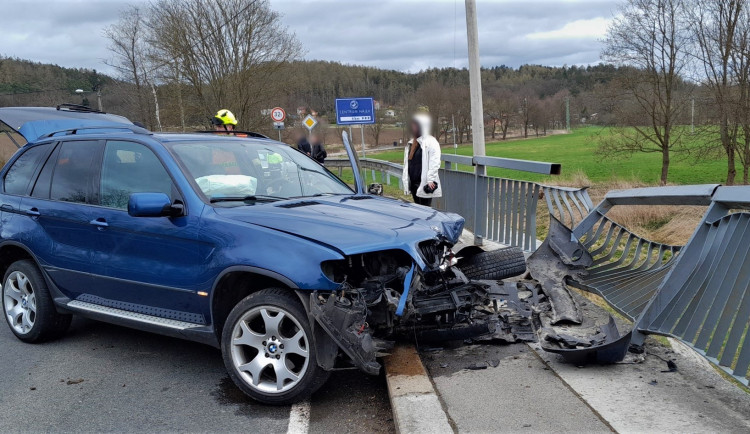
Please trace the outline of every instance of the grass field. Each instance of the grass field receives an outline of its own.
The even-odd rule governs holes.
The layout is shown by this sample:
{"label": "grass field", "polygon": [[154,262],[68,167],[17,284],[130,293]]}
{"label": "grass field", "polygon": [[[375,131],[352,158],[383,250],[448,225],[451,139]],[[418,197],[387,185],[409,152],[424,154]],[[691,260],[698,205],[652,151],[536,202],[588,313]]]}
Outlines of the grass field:
{"label": "grass field", "polygon": [[[661,155],[657,153],[635,153],[628,157],[616,158],[603,158],[595,153],[597,146],[597,137],[601,134],[607,134],[608,130],[598,127],[587,127],[578,129],[571,133],[528,139],[521,139],[489,143],[486,147],[486,154],[492,156],[560,163],[562,167],[562,176],[549,176],[492,168],[488,170],[488,175],[555,184],[558,179],[569,180],[580,177],[582,173],[592,184],[609,183],[616,180],[632,182],[638,184],[658,184],[661,167]],[[722,159],[697,161],[686,154],[673,153],[669,174],[669,183],[682,184],[723,183],[726,179],[726,160]],[[371,157],[396,162],[403,162],[403,150],[373,153]],[[469,144],[458,146],[457,155],[472,155],[472,148]],[[450,153],[454,150],[447,146],[442,153]]]}

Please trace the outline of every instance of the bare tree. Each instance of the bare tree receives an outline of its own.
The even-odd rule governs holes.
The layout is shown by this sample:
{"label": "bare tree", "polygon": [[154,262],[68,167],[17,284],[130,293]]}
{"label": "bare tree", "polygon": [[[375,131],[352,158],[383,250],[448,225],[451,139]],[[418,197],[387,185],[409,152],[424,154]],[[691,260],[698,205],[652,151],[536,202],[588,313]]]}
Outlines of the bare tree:
{"label": "bare tree", "polygon": [[499,91],[489,96],[484,100],[485,111],[491,123],[491,138],[494,140],[499,131],[502,140],[506,139],[508,129],[517,111],[517,106],[515,98],[509,91]]}
{"label": "bare tree", "polygon": [[367,125],[367,129],[373,139],[374,146],[378,148],[380,141],[380,136],[385,126],[386,117],[385,114],[385,110],[377,110],[375,114],[375,123]]}
{"label": "bare tree", "polygon": [[742,132],[742,141],[738,145],[738,155],[742,165],[743,171],[743,184],[750,184],[750,7],[743,2],[743,5],[738,22],[738,28],[736,32],[735,45],[732,56],[737,86],[738,100],[738,108],[737,113]]}
{"label": "bare tree", "polygon": [[746,53],[740,53],[737,48],[743,33],[741,26],[747,25],[741,21],[747,18],[742,11],[748,7],[745,0],[696,0],[695,6],[691,11],[691,23],[700,52],[700,58],[705,74],[705,79],[713,94],[719,130],[718,141],[727,156],[727,185],[734,184],[736,175],[735,158],[738,148],[738,137],[740,130],[739,113],[740,97],[742,92],[738,87],[737,76],[743,74]]}
{"label": "bare tree", "polygon": [[684,20],[683,11],[688,6],[684,0],[627,0],[620,10],[620,15],[614,19],[608,30],[602,58],[617,65],[634,67],[620,76],[621,104],[617,104],[617,123],[622,127],[615,130],[616,134],[601,141],[599,151],[605,154],[644,152],[659,152],[662,157],[660,181],[664,185],[668,179],[671,151],[680,149],[683,145],[684,129],[674,128],[689,98],[691,86],[682,79],[681,75],[689,65],[691,38]]}
{"label": "bare tree", "polygon": [[[433,135],[440,141],[441,136],[445,135],[447,140],[447,132],[445,119],[450,117],[450,105],[451,99],[447,87],[438,81],[433,80],[426,83],[417,90],[416,95],[416,99],[419,105],[423,105],[427,107],[433,119]],[[411,116],[411,112],[404,112],[409,116]]]}
{"label": "bare tree", "polygon": [[[539,119],[540,103],[539,99],[535,97],[524,96],[519,98],[519,112],[523,129],[524,138],[528,138],[528,133],[529,127],[533,128],[538,137],[538,123]],[[527,92],[523,92],[525,96]]]}
{"label": "bare tree", "polygon": [[[471,128],[472,124],[471,117],[471,103],[469,90],[467,86],[455,86],[448,91],[449,101],[448,105],[452,116],[446,116],[445,121],[445,141],[448,142],[448,131],[452,129],[454,121],[458,135],[457,143],[464,143],[470,141],[472,132]],[[456,131],[452,132],[456,135]]]}
{"label": "bare tree", "polygon": [[123,79],[134,84],[138,117],[141,122],[149,123],[150,118],[146,100],[143,73],[146,68],[144,64],[145,59],[143,55],[146,49],[146,30],[141,9],[131,5],[121,13],[117,22],[105,29],[105,35],[109,42],[109,49],[115,57],[106,63],[116,69]]}
{"label": "bare tree", "polygon": [[220,108],[229,108],[239,118],[242,128],[256,128],[264,121],[259,111],[264,108],[282,93],[284,84],[277,76],[284,66],[301,55],[301,47],[294,34],[290,33],[281,23],[279,14],[270,9],[268,0],[188,0],[177,2],[166,0],[157,0],[149,10],[150,43],[163,63],[174,62],[179,65],[181,77],[189,84],[196,96],[205,115],[209,116]]}

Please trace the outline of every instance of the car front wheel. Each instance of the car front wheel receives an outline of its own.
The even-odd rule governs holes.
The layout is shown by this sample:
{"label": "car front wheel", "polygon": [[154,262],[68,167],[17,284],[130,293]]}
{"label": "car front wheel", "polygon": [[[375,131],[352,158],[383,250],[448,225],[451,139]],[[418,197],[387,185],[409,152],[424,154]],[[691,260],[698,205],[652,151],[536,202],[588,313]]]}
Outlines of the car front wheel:
{"label": "car front wheel", "polygon": [[244,393],[261,402],[271,404],[288,404],[305,399],[323,385],[329,374],[318,366],[313,346],[311,330],[303,307],[295,295],[288,290],[272,288],[260,291],[245,298],[232,310],[224,326],[222,337],[222,352],[224,361],[231,378]]}

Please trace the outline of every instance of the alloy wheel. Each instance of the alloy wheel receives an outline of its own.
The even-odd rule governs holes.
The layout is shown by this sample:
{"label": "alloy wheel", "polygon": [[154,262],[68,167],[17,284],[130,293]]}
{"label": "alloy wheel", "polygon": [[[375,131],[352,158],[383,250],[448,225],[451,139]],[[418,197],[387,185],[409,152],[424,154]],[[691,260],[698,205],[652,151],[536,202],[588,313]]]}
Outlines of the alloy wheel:
{"label": "alloy wheel", "polygon": [[35,292],[29,279],[25,274],[19,271],[14,271],[8,277],[3,287],[3,296],[4,308],[8,322],[17,333],[23,335],[29,333],[33,327],[35,322],[37,309]]}
{"label": "alloy wheel", "polygon": [[242,378],[250,387],[267,394],[277,394],[285,392],[296,386],[303,378],[308,368],[309,360],[309,338],[297,319],[287,311],[279,307],[266,305],[253,308],[245,313],[235,325],[232,332],[231,355],[234,366]]}

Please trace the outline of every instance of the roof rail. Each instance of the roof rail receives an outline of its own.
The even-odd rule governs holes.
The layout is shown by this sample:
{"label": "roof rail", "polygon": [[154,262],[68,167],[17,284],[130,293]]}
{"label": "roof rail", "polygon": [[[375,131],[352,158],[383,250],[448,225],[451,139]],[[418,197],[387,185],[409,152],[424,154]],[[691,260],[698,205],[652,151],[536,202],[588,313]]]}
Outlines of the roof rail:
{"label": "roof rail", "polygon": [[73,111],[78,112],[99,113],[104,114],[106,112],[92,108],[91,107],[78,104],[66,103],[55,106],[58,111]]}
{"label": "roof rail", "polygon": [[269,137],[260,133],[255,132],[234,130],[230,131],[214,130],[205,130],[203,131],[194,131],[197,133],[213,134],[222,135],[235,135],[233,136],[241,135],[245,135],[248,137],[270,139]]}
{"label": "roof rail", "polygon": [[39,139],[52,137],[59,135],[76,135],[81,130],[126,130],[136,134],[152,134],[149,130],[133,125],[121,124],[123,125],[112,125],[90,126],[82,126],[75,128],[55,131],[42,135]]}

